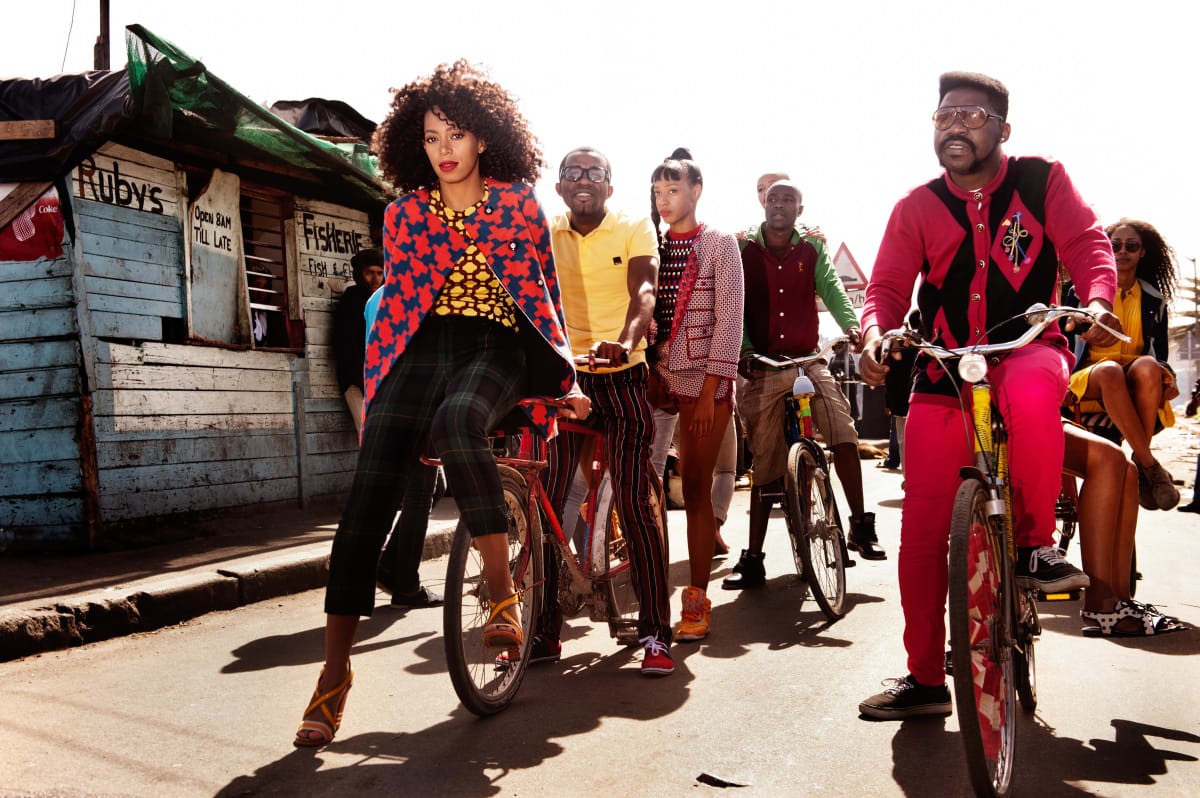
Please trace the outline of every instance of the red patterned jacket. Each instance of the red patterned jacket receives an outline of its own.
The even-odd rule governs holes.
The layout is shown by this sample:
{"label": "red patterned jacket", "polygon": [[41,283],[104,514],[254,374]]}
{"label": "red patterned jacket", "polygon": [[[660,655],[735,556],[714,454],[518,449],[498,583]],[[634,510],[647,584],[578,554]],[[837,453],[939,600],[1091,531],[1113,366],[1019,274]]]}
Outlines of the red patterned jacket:
{"label": "red patterned jacket", "polygon": [[[549,228],[541,206],[530,186],[489,181],[490,203],[466,219],[466,229],[521,312],[521,336],[528,345],[529,398],[559,398],[578,390],[551,250]],[[384,214],[385,279],[375,320],[369,333],[364,368],[364,409],[369,408],[373,395],[420,325],[458,259],[465,253],[467,241],[430,210],[428,192],[420,189],[391,203]],[[546,438],[555,434],[554,413],[541,404],[525,409],[536,430]]]}
{"label": "red patterned jacket", "polygon": [[[742,338],[744,290],[740,255],[736,238],[703,224],[681,279],[669,335],[671,344],[667,366],[671,372],[694,370],[730,379],[735,379]],[[661,337],[662,331],[654,327],[654,335]]]}

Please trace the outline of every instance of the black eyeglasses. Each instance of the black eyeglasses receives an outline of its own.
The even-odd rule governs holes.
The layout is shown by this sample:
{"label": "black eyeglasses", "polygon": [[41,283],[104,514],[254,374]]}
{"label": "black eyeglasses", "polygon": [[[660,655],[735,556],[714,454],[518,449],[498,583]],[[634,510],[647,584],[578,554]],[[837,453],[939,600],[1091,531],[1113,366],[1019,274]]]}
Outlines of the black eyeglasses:
{"label": "black eyeglasses", "polygon": [[586,175],[587,179],[593,183],[600,183],[609,180],[609,172],[607,168],[595,167],[586,168],[575,166],[567,166],[562,169],[559,176],[561,180],[568,182],[578,182]]}
{"label": "black eyeglasses", "polygon": [[1138,252],[1141,248],[1141,243],[1135,240],[1129,240],[1125,241],[1117,240],[1111,240],[1111,244],[1114,254],[1122,251],[1122,246],[1125,252],[1132,254]]}
{"label": "black eyeglasses", "polygon": [[948,106],[938,108],[933,114],[932,119],[937,130],[948,130],[954,123],[956,118],[961,120],[968,129],[976,129],[981,127],[992,117],[1004,122],[1004,117],[988,112],[985,108],[978,106]]}

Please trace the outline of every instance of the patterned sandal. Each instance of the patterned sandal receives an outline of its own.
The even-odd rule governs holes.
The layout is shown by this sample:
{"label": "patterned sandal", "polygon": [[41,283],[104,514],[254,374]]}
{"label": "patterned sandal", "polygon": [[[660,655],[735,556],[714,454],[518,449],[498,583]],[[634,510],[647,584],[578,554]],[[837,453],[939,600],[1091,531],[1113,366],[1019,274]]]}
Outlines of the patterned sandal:
{"label": "patterned sandal", "polygon": [[491,613],[487,624],[483,632],[482,639],[484,646],[490,648],[513,649],[519,650],[523,645],[524,637],[519,612],[516,608],[520,600],[519,591],[497,603],[490,603]]}
{"label": "patterned sandal", "polygon": [[[353,681],[353,671],[350,670],[345,680],[335,688],[323,694],[320,692],[319,681],[304,717],[319,707],[328,722],[307,720],[301,722],[293,744],[298,747],[319,747],[329,743],[340,726],[348,693]],[[332,712],[329,706],[330,701],[335,703],[336,709]]]}
{"label": "patterned sandal", "polygon": [[[1141,603],[1131,600],[1118,600],[1112,612],[1098,612],[1081,610],[1081,620],[1090,621],[1097,625],[1084,627],[1082,631],[1085,636],[1124,637],[1143,637],[1183,630],[1188,628],[1176,618],[1163,614],[1153,605]],[[1127,619],[1140,623],[1140,629],[1129,630],[1130,624],[1126,624],[1126,629],[1119,628],[1119,624]]]}

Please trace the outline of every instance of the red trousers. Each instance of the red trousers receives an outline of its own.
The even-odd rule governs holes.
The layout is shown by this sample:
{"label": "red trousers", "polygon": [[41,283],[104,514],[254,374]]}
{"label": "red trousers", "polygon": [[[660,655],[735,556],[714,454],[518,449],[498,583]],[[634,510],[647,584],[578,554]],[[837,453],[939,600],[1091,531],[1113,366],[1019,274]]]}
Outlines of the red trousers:
{"label": "red trousers", "polygon": [[[935,686],[944,683],[945,619],[949,530],[954,498],[961,481],[958,470],[974,462],[972,441],[961,409],[914,395],[906,425],[905,470],[906,488],[903,506],[898,570],[901,599],[905,622],[904,641],[910,673],[923,685]],[[1060,486],[1065,441],[1059,411],[1068,384],[1069,372],[1066,351],[1048,344],[1035,343],[1006,356],[1001,363],[990,367],[989,378],[1009,432],[1010,478],[1013,490],[1015,532],[1017,546],[1050,545],[1055,524],[1054,509]]]}

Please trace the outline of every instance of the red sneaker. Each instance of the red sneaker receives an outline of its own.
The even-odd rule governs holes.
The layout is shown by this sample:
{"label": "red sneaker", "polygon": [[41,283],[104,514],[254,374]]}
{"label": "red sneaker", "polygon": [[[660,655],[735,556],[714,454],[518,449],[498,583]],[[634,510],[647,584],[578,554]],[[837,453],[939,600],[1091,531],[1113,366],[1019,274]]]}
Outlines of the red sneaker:
{"label": "red sneaker", "polygon": [[638,640],[644,646],[645,652],[641,668],[641,674],[649,676],[665,676],[673,673],[675,666],[668,650],[668,646],[659,641],[656,636],[648,636]]}

